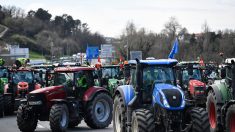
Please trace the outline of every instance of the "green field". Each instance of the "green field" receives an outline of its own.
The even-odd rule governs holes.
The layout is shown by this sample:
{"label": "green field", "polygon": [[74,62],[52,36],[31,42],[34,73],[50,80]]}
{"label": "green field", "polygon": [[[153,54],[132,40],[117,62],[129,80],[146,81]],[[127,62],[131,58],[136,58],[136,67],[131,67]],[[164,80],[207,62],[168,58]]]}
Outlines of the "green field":
{"label": "green field", "polygon": [[47,59],[45,57],[38,53],[33,51],[29,51],[29,58],[32,59]]}

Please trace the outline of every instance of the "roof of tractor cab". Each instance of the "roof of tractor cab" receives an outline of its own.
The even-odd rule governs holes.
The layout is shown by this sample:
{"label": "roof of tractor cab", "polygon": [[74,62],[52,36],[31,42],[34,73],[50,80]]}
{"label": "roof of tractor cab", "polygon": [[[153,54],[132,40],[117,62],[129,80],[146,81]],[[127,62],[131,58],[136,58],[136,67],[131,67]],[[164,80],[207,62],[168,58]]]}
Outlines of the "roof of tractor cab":
{"label": "roof of tractor cab", "polygon": [[10,69],[10,71],[16,72],[20,71],[18,72],[23,71],[33,71],[33,69],[29,67],[21,67],[17,69]]}
{"label": "roof of tractor cab", "polygon": [[195,64],[199,64],[199,61],[183,61],[178,63],[180,65]]}
{"label": "roof of tractor cab", "polygon": [[107,68],[116,67],[120,67],[120,65],[102,65],[101,68],[104,68],[109,67]]}
{"label": "roof of tractor cab", "polygon": [[92,67],[83,67],[79,66],[81,67],[61,67],[55,68],[55,72],[70,72],[83,71],[87,71],[91,70],[91,71],[96,69]]}
{"label": "roof of tractor cab", "polygon": [[[153,60],[140,60],[141,65],[142,64],[151,65],[174,65],[178,63],[179,62],[175,59],[155,59]],[[136,60],[131,60],[127,63],[132,64],[136,64],[137,63]]]}

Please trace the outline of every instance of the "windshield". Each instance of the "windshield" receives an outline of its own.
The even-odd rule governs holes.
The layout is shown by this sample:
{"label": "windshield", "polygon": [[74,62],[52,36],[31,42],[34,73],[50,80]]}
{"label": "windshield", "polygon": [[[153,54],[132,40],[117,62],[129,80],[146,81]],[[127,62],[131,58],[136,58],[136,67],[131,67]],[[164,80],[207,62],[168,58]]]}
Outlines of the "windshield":
{"label": "windshield", "polygon": [[54,84],[55,86],[60,85],[64,85],[68,80],[72,80],[73,78],[73,73],[57,73],[56,75],[55,73],[55,77]]}
{"label": "windshield", "polygon": [[5,78],[7,75],[7,69],[0,69],[0,77],[3,77],[5,73]]}
{"label": "windshield", "polygon": [[153,85],[154,81],[156,83],[166,83],[174,85],[175,81],[175,80],[172,68],[167,67],[153,66],[149,66],[145,68],[144,67],[143,74],[143,85],[146,86]]}
{"label": "windshield", "polygon": [[104,67],[106,68],[102,68],[102,78],[117,78],[119,75],[119,67]]}
{"label": "windshield", "polygon": [[184,69],[186,70],[183,70],[183,75],[182,75],[184,83],[185,81],[189,81],[190,78],[198,80],[201,80],[201,71],[198,69],[193,69],[193,75],[189,75],[189,73],[188,69]]}
{"label": "windshield", "polygon": [[20,71],[13,73],[13,74],[12,78],[13,76],[13,82],[16,84],[20,82],[25,82],[32,83],[33,81],[33,73],[29,71]]}

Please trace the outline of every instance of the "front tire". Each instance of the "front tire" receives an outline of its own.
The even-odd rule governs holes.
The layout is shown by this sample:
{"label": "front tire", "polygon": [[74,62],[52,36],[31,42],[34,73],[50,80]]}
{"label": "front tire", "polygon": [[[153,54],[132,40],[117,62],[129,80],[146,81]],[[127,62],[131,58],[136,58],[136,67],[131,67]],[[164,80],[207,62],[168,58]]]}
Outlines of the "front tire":
{"label": "front tire", "polygon": [[25,132],[32,132],[36,129],[38,120],[36,116],[35,115],[31,115],[33,114],[29,111],[24,111],[27,109],[28,109],[26,105],[22,104],[18,107],[17,116],[17,121],[18,129],[19,127],[20,131]]}
{"label": "front tire", "polygon": [[14,99],[12,95],[5,95],[4,98],[4,111],[5,115],[12,115],[14,112]]}
{"label": "front tire", "polygon": [[88,126],[94,129],[99,129],[107,127],[111,124],[112,118],[112,107],[113,103],[112,102],[112,98],[106,93],[98,93],[93,99],[92,101],[88,102],[87,108],[86,111],[87,112],[85,116],[85,121]]}
{"label": "front tire", "polygon": [[113,122],[114,132],[126,132],[126,125],[125,127],[126,121],[125,112],[126,112],[123,99],[122,99],[121,95],[116,95],[114,99],[113,112]]}
{"label": "front tire", "polygon": [[51,109],[50,112],[49,118],[50,126],[51,130],[54,132],[62,132],[66,131],[66,130],[68,126],[69,119],[69,115],[67,114],[69,114],[67,106],[64,104],[54,104]]}
{"label": "front tire", "polygon": [[192,128],[191,132],[208,132],[210,131],[210,127],[208,115],[207,111],[203,108],[197,107],[195,108],[194,108],[190,111],[191,115],[192,124]]}
{"label": "front tire", "polygon": [[206,104],[209,117],[210,129],[211,132],[217,132],[222,131],[221,128],[222,128],[221,125],[222,127],[221,122],[221,111],[222,105],[218,103],[217,104],[216,96],[214,92],[215,91],[210,90],[212,91],[209,91],[207,98],[207,100]]}
{"label": "front tire", "polygon": [[227,111],[226,116],[226,130],[227,128],[226,132],[235,132],[235,104],[234,104],[230,106]]}
{"label": "front tire", "polygon": [[146,109],[138,109],[132,113],[132,118],[131,131],[134,132],[154,132],[155,130],[154,116],[153,115],[151,111]]}

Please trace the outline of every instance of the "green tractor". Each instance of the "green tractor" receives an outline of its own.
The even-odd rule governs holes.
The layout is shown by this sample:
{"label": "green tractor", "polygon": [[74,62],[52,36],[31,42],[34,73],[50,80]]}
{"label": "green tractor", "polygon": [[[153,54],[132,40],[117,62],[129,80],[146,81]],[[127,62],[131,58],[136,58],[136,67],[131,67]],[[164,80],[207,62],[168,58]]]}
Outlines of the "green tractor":
{"label": "green tractor", "polygon": [[8,73],[8,69],[2,65],[4,65],[4,60],[2,59],[0,59],[0,118],[3,117],[4,109],[4,87],[6,83],[7,85],[8,81],[7,75]]}
{"label": "green tractor", "polygon": [[229,132],[235,132],[235,98],[234,100],[235,94],[235,65],[233,60],[231,64],[226,64],[226,66],[225,67],[221,69],[221,76],[222,80],[218,83],[216,83],[208,87],[208,89],[207,104],[206,102],[209,117],[210,127],[211,132],[220,132],[224,131]]}
{"label": "green tractor", "polygon": [[110,93],[114,93],[115,88],[120,85],[123,85],[124,84],[124,80],[122,68],[121,69],[120,65],[104,65],[106,66],[101,66],[100,70],[99,68],[98,71],[98,75],[100,79],[100,86],[107,88],[110,92]]}

